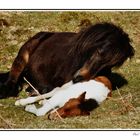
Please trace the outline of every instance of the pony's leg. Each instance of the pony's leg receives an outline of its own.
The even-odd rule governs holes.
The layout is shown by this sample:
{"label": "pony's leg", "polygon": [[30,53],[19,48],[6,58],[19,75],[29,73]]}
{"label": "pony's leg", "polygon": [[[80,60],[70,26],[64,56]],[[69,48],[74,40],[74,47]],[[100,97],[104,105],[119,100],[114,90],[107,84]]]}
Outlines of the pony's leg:
{"label": "pony's leg", "polygon": [[19,52],[13,63],[9,74],[9,78],[7,82],[7,83],[11,81],[11,82],[16,83],[20,75],[29,61],[30,58],[34,51],[37,49],[41,39],[47,34],[45,32],[41,32],[39,33],[34,36],[23,45],[19,51]]}
{"label": "pony's leg", "polygon": [[[45,94],[34,97],[30,97],[23,99],[17,100],[15,103],[16,106],[21,106],[19,105],[24,106],[26,105],[29,104],[36,102],[40,100],[45,100],[43,99],[49,98],[56,94],[56,92],[60,89],[58,87],[56,88],[50,92]],[[46,102],[42,103],[45,104],[45,103]]]}
{"label": "pony's leg", "polygon": [[4,90],[1,91],[1,95],[3,95],[3,97],[16,96],[18,94],[19,90],[18,91],[19,85],[18,81],[19,79],[21,74],[28,63],[31,56],[39,45],[40,41],[48,35],[45,35],[49,33],[41,32],[39,33],[34,36],[23,45],[19,51],[19,52],[13,63],[6,82],[4,83],[3,87],[0,87]]}

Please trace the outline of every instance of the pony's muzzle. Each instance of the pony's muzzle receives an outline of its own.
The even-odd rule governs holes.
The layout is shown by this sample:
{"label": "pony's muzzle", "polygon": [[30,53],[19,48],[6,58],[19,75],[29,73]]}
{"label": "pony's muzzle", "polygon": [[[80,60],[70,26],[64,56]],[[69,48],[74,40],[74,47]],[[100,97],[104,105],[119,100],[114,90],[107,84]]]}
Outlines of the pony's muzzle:
{"label": "pony's muzzle", "polygon": [[73,78],[73,83],[76,83],[84,80],[84,77],[80,75],[77,76]]}
{"label": "pony's muzzle", "polygon": [[73,81],[73,83],[76,83],[81,81],[88,80],[90,77],[90,73],[88,69],[86,68],[80,68],[82,69],[78,70],[74,76]]}

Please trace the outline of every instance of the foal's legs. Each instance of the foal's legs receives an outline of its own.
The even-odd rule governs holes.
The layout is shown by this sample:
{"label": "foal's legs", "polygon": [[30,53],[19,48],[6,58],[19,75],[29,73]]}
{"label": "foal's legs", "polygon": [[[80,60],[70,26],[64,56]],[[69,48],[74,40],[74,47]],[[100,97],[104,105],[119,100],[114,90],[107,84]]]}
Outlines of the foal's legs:
{"label": "foal's legs", "polygon": [[[44,95],[45,99],[48,95],[52,95],[52,97],[44,102],[43,106],[41,108],[37,109],[34,104],[32,105],[28,105],[25,107],[25,111],[31,112],[32,113],[38,116],[40,116],[44,115],[50,111],[51,110],[57,107],[59,107],[63,106],[63,105],[65,101],[65,99],[63,99],[63,96],[66,96],[64,95],[63,94],[63,89],[64,91],[72,85],[72,81],[71,81],[67,83],[60,88],[56,88],[52,91],[51,92],[41,96],[39,97],[43,97]],[[36,97],[36,99],[38,98],[40,100],[38,97],[40,96]]]}
{"label": "foal's legs", "polygon": [[[58,87],[56,88],[50,92],[45,94],[34,97],[30,97],[23,99],[17,100],[15,103],[16,106],[21,106],[19,105],[23,106],[26,106],[27,104],[31,104],[40,100],[44,100],[44,99],[52,97],[54,95],[55,95],[59,88]],[[45,103],[46,102],[42,103],[45,104]]]}
{"label": "foal's legs", "polygon": [[39,96],[33,97],[29,97],[25,99],[21,99],[16,101],[15,104],[17,106],[21,105],[22,106],[26,106],[24,105],[30,104],[36,102],[40,100],[42,100],[44,101],[40,104],[44,104],[48,101],[43,99],[49,98],[53,96],[59,91],[61,90],[61,91],[67,88],[72,85],[72,81],[71,81],[67,83],[62,86],[63,87],[58,87],[54,89],[50,92]]}
{"label": "foal's legs", "polygon": [[59,106],[61,101],[58,99],[54,97],[55,98],[51,97],[53,98],[48,99],[44,105],[38,109],[36,107],[33,103],[33,105],[28,105],[25,107],[25,111],[35,114],[37,116],[43,116],[44,115],[53,109],[54,109],[58,106]]}

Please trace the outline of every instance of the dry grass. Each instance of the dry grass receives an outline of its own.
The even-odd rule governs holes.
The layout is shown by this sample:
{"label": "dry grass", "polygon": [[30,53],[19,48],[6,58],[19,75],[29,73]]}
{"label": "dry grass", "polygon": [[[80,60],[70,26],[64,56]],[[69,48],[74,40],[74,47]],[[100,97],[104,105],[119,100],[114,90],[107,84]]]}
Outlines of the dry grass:
{"label": "dry grass", "polygon": [[[117,90],[113,91],[113,97],[104,102],[100,107],[93,111],[90,116],[85,117],[81,117],[67,118],[62,121],[58,120],[54,121],[47,120],[47,115],[42,117],[37,117],[32,114],[25,112],[23,107],[18,107],[14,105],[16,98],[4,99],[0,100],[0,128],[33,128],[31,129],[40,128],[45,129],[54,128],[52,129],[59,128],[63,129],[68,128],[121,128],[140,128],[140,96],[139,92],[140,86],[140,51],[139,47],[140,43],[140,17],[140,12],[0,12],[0,71],[8,71],[18,51],[25,41],[36,33],[40,31],[72,31],[77,32],[81,26],[85,26],[88,24],[105,21],[108,22],[112,22],[120,26],[129,34],[136,52],[135,56],[132,61],[128,61],[119,69],[114,71],[124,76],[127,80],[128,84],[124,86]],[[26,94],[23,90],[18,98],[26,97]]]}

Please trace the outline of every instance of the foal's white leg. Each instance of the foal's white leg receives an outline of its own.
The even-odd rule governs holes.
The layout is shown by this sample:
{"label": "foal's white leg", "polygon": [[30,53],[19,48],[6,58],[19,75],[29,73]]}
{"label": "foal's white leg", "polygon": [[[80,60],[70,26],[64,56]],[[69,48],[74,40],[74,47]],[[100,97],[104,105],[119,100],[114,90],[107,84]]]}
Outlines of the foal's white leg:
{"label": "foal's white leg", "polygon": [[43,106],[38,109],[34,106],[36,105],[28,105],[25,107],[25,111],[35,114],[37,116],[42,116],[49,112],[51,110],[57,107],[58,105],[59,107],[59,103],[60,101],[55,98],[50,98],[52,99],[47,100],[45,104]]}
{"label": "foal's white leg", "polygon": [[25,99],[21,99],[16,101],[15,104],[17,106],[21,106],[19,105],[23,106],[27,106],[25,105],[30,104],[36,102],[40,100],[44,100],[43,103],[41,101],[41,104],[44,104],[47,102],[43,99],[49,98],[55,95],[58,91],[63,90],[67,88],[73,84],[71,80],[70,82],[69,82],[65,84],[61,87],[57,87],[50,92],[45,94],[34,97],[29,97]]}
{"label": "foal's white leg", "polygon": [[36,114],[37,110],[36,106],[33,104],[31,105],[27,105],[25,109],[25,111],[27,111],[31,113]]}
{"label": "foal's white leg", "polygon": [[70,85],[71,86],[72,83],[70,82],[66,84],[63,86],[64,87],[58,89],[57,92],[55,91],[56,94],[49,99],[47,100],[46,101],[44,105],[38,109],[33,105],[27,105],[25,109],[25,110],[34,114],[37,116],[42,116],[49,112],[51,110],[56,108],[57,107],[62,107],[66,101],[68,99],[64,96],[67,95],[67,89]]}
{"label": "foal's white leg", "polygon": [[17,100],[15,103],[16,106],[21,106],[19,105],[24,106],[28,104],[33,103],[36,101],[36,97],[27,97],[29,98],[21,99]]}
{"label": "foal's white leg", "polygon": [[38,101],[41,100],[51,97],[56,94],[56,92],[60,89],[58,87],[56,88],[50,92],[45,94],[34,97],[30,97],[23,99],[17,100],[15,103],[16,106],[21,106],[19,105],[24,106],[25,106],[25,105],[33,103]]}

